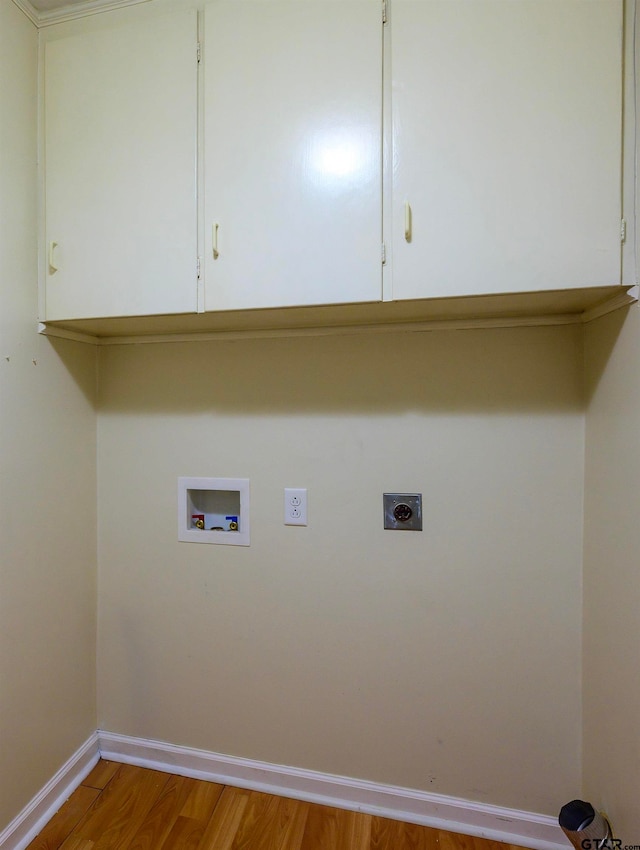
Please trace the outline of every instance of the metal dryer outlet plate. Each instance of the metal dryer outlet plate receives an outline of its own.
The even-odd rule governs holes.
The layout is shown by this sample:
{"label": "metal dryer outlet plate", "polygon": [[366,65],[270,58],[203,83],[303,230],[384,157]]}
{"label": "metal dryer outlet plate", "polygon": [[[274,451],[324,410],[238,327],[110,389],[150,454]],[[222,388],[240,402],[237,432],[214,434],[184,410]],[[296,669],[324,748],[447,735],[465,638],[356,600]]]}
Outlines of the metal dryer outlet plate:
{"label": "metal dryer outlet plate", "polygon": [[413,530],[422,531],[422,494],[383,493],[384,517],[384,528],[391,530]]}

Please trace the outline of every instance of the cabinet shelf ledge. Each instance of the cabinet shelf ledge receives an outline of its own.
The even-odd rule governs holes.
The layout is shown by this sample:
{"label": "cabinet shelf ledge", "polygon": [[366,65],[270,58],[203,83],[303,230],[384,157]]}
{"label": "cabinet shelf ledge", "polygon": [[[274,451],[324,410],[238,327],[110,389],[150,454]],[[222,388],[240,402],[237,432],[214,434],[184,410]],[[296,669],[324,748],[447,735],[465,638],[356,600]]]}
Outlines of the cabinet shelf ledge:
{"label": "cabinet shelf ledge", "polygon": [[96,344],[123,344],[133,342],[152,342],[204,338],[255,337],[425,330],[483,327],[504,327],[583,323],[639,300],[637,287],[616,285],[593,288],[417,300],[234,311],[218,311],[194,314],[69,319],[40,322],[39,333]]}

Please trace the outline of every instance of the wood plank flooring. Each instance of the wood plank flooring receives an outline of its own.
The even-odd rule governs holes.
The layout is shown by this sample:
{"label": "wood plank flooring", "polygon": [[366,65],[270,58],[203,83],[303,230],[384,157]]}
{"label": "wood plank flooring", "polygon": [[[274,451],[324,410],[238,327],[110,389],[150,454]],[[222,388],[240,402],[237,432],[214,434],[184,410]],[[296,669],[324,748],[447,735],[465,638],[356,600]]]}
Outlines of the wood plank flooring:
{"label": "wood plank flooring", "polygon": [[26,850],[521,850],[512,845],[455,834],[366,814],[358,813],[111,762],[101,761]]}

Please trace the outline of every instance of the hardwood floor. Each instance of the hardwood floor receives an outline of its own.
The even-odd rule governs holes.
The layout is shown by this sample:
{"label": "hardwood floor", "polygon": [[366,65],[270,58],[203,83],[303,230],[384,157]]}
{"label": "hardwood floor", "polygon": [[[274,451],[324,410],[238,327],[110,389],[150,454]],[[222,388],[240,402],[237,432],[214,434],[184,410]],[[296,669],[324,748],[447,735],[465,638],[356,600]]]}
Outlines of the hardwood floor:
{"label": "hardwood floor", "polygon": [[521,850],[512,845],[460,835],[361,813],[347,811],[111,762],[101,761],[26,850]]}

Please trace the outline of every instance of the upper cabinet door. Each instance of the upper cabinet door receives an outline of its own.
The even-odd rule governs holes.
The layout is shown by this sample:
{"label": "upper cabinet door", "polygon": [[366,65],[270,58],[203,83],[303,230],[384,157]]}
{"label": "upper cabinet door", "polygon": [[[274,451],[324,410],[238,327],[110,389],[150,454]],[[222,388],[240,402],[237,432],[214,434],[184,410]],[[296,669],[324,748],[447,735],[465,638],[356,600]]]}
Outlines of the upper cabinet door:
{"label": "upper cabinet door", "polygon": [[197,307],[197,241],[196,160],[197,122],[197,12],[183,11],[113,28],[107,27],[46,43],[45,54],[46,245],[46,320],[191,312]]}
{"label": "upper cabinet door", "polygon": [[622,12],[621,0],[392,0],[393,160],[393,298],[402,299],[588,287],[620,283]]}
{"label": "upper cabinet door", "polygon": [[222,0],[205,7],[205,310],[373,301],[381,299],[381,195],[382,21],[380,0],[242,0]]}

